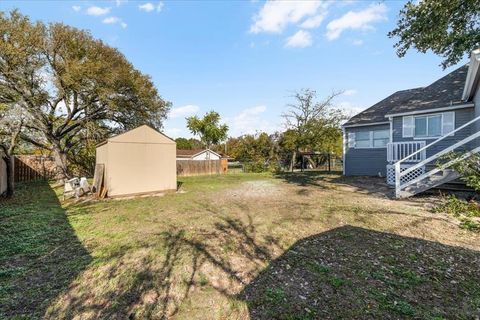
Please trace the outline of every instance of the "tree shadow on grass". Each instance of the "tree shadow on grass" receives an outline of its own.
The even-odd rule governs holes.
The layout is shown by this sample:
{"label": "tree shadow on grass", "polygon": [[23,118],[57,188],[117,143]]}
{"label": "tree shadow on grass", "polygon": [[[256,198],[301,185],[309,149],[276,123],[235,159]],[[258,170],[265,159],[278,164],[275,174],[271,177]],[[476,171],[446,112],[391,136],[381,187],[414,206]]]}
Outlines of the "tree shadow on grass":
{"label": "tree shadow on grass", "polygon": [[433,319],[459,318],[472,319],[480,315],[480,252],[444,245],[438,243],[350,226],[345,226],[302,239],[295,244],[246,286],[238,298],[247,302],[251,319],[351,319],[368,318],[387,319],[410,318]]}
{"label": "tree shadow on grass", "polygon": [[[115,251],[100,264],[98,270],[94,267],[85,273],[82,278],[49,309],[47,317],[52,319],[69,317],[74,315],[80,318],[93,319],[103,318],[114,319],[167,319],[177,314],[185,302],[190,299],[190,294],[208,288],[229,299],[236,299],[233,287],[241,288],[273,257],[270,255],[272,246],[278,246],[277,240],[271,236],[261,241],[255,238],[255,228],[251,219],[247,222],[220,216],[220,220],[211,228],[191,235],[188,231],[173,227],[167,232],[149,234],[150,241],[129,247],[123,247]],[[232,254],[239,258],[234,261],[230,258]]]}
{"label": "tree shadow on grass", "polygon": [[56,195],[47,182],[34,182],[26,184],[19,184],[16,188],[15,199],[0,201],[0,318],[41,318],[50,304],[61,292],[65,291],[74,279],[88,266],[92,259],[75,234]]}

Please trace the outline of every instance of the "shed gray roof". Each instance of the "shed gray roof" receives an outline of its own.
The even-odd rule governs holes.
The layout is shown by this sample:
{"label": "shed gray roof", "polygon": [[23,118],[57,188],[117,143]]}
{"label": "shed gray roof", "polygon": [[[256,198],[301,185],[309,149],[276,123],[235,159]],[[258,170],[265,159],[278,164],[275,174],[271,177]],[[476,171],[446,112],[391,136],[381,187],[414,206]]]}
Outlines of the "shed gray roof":
{"label": "shed gray roof", "polygon": [[387,121],[385,116],[389,114],[406,113],[414,111],[428,110],[447,107],[465,103],[461,100],[468,70],[468,64],[455,70],[426,87],[410,89],[397,92],[393,94],[360,113],[351,118],[344,126],[364,124]]}

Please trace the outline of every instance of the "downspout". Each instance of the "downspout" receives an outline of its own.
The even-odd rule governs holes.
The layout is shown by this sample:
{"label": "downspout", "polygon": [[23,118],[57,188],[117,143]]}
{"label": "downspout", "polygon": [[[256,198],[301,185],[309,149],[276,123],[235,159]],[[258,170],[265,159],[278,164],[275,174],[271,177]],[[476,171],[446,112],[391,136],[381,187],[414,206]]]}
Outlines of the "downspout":
{"label": "downspout", "polygon": [[[392,164],[393,162],[388,160],[388,156],[389,152],[393,153],[393,144],[392,146],[393,140],[393,117],[389,117],[390,134],[389,141],[390,141],[390,145],[387,145],[387,160],[388,164]],[[388,168],[387,169],[388,171]]]}
{"label": "downspout", "polygon": [[390,143],[393,143],[393,117],[389,117],[390,133]]}

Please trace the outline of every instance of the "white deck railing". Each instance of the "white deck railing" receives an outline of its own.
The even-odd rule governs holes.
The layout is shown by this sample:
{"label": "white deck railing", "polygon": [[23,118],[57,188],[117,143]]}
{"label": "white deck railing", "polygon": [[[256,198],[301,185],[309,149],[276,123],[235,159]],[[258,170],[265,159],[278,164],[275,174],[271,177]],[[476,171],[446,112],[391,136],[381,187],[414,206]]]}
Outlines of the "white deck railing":
{"label": "white deck railing", "polygon": [[425,141],[409,141],[407,142],[396,142],[387,144],[387,161],[391,163],[396,162],[409,156],[413,154],[413,157],[408,158],[408,162],[420,162],[426,158],[426,153],[424,149],[422,152],[417,153],[417,151],[425,147],[426,143]]}

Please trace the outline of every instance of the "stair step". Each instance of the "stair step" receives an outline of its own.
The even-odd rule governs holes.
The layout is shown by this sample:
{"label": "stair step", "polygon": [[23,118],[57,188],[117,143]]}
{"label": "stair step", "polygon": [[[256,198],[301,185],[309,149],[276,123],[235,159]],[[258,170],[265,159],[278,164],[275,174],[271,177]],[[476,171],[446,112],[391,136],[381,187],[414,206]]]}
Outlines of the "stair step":
{"label": "stair step", "polygon": [[435,190],[456,191],[467,192],[476,192],[475,189],[472,188],[467,186],[463,183],[453,182],[446,183],[433,188]]}
{"label": "stair step", "polygon": [[449,182],[456,179],[460,176],[457,172],[451,169],[446,169],[426,178],[420,182],[415,183],[408,187],[399,194],[401,198],[412,196],[419,193],[423,192],[427,190]]}

